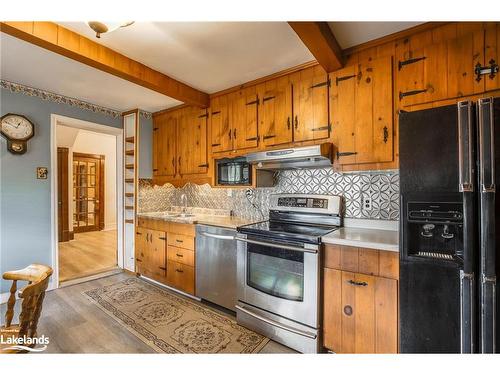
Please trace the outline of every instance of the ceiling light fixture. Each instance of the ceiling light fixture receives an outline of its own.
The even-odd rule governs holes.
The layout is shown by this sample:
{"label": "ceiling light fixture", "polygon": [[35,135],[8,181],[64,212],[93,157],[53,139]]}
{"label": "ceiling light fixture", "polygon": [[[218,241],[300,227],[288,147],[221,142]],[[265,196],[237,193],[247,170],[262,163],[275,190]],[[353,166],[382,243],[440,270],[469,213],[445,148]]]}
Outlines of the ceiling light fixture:
{"label": "ceiling light fixture", "polygon": [[101,33],[102,34],[111,32],[120,28],[126,27],[131,25],[135,22],[134,21],[122,22],[106,22],[92,21],[88,21],[87,23],[90,28],[96,32],[96,38],[100,38]]}

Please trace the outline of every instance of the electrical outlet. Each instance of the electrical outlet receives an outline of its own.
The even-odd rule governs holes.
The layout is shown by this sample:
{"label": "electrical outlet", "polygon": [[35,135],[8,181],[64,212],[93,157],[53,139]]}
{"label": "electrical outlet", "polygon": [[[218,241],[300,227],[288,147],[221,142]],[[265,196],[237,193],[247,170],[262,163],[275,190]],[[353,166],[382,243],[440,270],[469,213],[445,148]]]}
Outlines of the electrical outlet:
{"label": "electrical outlet", "polygon": [[362,205],[362,210],[369,211],[373,210],[372,209],[372,201],[371,197],[367,196],[363,196]]}

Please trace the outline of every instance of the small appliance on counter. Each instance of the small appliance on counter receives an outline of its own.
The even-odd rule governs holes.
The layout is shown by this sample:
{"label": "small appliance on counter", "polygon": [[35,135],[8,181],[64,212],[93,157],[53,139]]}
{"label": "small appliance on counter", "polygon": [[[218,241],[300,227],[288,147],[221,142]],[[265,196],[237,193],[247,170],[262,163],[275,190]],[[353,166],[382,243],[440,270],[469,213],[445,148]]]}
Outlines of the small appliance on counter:
{"label": "small appliance on counter", "polygon": [[320,349],[320,257],[321,237],[337,229],[342,226],[341,209],[341,197],[325,195],[273,194],[270,201],[269,220],[238,227],[237,242],[237,289],[238,301],[236,306],[238,323],[298,351],[306,353],[317,353]]}
{"label": "small appliance on counter", "polygon": [[401,202],[400,227],[400,352],[406,353],[500,353],[500,335],[497,320],[500,310],[496,277],[500,274],[500,199],[495,198],[496,188],[500,183],[500,168],[495,168],[500,162],[500,98],[485,98],[476,102],[464,101],[454,105],[400,114],[400,184]]}

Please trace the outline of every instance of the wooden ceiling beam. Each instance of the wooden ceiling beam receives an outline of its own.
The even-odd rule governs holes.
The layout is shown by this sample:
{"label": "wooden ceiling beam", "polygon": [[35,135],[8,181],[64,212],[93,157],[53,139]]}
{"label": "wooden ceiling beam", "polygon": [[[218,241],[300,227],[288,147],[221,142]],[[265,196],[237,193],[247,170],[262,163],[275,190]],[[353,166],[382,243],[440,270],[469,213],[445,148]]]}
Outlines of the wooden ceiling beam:
{"label": "wooden ceiling beam", "polygon": [[33,21],[35,22],[0,22],[0,31],[46,49],[134,83],[185,103],[202,107],[209,107],[209,95],[148,67],[92,40],[54,23]]}
{"label": "wooden ceiling beam", "polygon": [[289,24],[316,59],[321,66],[328,72],[331,72],[340,69],[344,64],[341,49],[327,22],[287,22]]}

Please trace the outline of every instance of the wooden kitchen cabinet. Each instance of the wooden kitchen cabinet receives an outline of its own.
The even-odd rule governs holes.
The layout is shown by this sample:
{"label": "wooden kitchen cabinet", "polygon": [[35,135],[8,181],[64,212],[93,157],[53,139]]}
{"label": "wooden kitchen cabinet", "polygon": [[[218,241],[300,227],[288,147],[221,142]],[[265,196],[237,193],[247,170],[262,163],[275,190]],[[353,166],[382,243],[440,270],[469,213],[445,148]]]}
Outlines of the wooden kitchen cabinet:
{"label": "wooden kitchen cabinet", "polygon": [[382,162],[388,162],[393,160],[393,115],[392,56],[371,60],[341,69],[330,75],[331,84],[330,91],[330,118],[332,122],[333,141],[338,150],[338,163],[342,165]]}
{"label": "wooden kitchen cabinet", "polygon": [[210,110],[211,132],[211,149],[213,153],[223,152],[232,150],[233,145],[232,138],[232,128],[230,124],[230,114],[229,95],[222,95],[211,99],[210,106],[211,104]]}
{"label": "wooden kitchen cabinet", "polygon": [[323,345],[328,349],[337,353],[398,353],[398,286],[399,262],[398,253],[345,246],[327,245],[325,251],[323,278],[324,301],[323,306]]}
{"label": "wooden kitchen cabinet", "polygon": [[174,177],[176,174],[176,158],[177,136],[177,119],[178,117],[176,113],[172,113],[161,117],[154,121],[153,130],[153,176],[165,176]]}
{"label": "wooden kitchen cabinet", "polygon": [[328,89],[330,84],[327,73],[319,66],[305,69],[297,73],[292,75],[293,93],[293,138],[294,142],[324,139],[328,138],[330,134],[330,129],[328,109]]}
{"label": "wooden kitchen cabinet", "polygon": [[177,153],[177,158],[178,172],[181,176],[193,174],[205,174],[208,168],[207,141],[207,119],[208,115],[206,109],[199,109],[195,107],[187,107],[182,110],[177,131],[178,136]]}
{"label": "wooden kitchen cabinet", "polygon": [[258,118],[259,98],[258,98],[255,86],[254,86],[234,92],[230,97],[232,106],[231,111],[231,117],[233,149],[238,150],[258,147]]}
{"label": "wooden kitchen cabinet", "polygon": [[271,80],[259,85],[258,90],[260,99],[259,112],[259,131],[262,143],[264,147],[290,143],[293,139],[292,121],[293,117],[292,108],[292,88],[288,75],[277,79]]}
{"label": "wooden kitchen cabinet", "polygon": [[183,291],[190,294],[194,294],[195,290],[195,278],[194,267],[190,266],[177,262],[169,260],[168,262],[167,277],[167,283],[171,286],[175,288]]}
{"label": "wooden kitchen cabinet", "polygon": [[406,106],[472,95],[484,91],[485,85],[484,78],[477,82],[474,72],[476,64],[484,65],[484,30],[477,30],[440,42],[417,43],[416,49],[412,45],[412,41],[400,42],[396,48],[398,59],[396,72],[399,101],[402,106]]}
{"label": "wooden kitchen cabinet", "polygon": [[160,282],[164,280],[166,276],[166,236],[165,232],[139,227],[136,230],[136,239],[135,250],[137,266],[135,271]]}
{"label": "wooden kitchen cabinet", "polygon": [[[490,66],[491,64],[495,64],[500,65],[500,25],[496,24],[486,28],[485,33],[485,50],[484,65]],[[496,90],[500,89],[500,72],[491,77],[487,75],[482,78],[485,83],[485,90],[487,91]]]}

